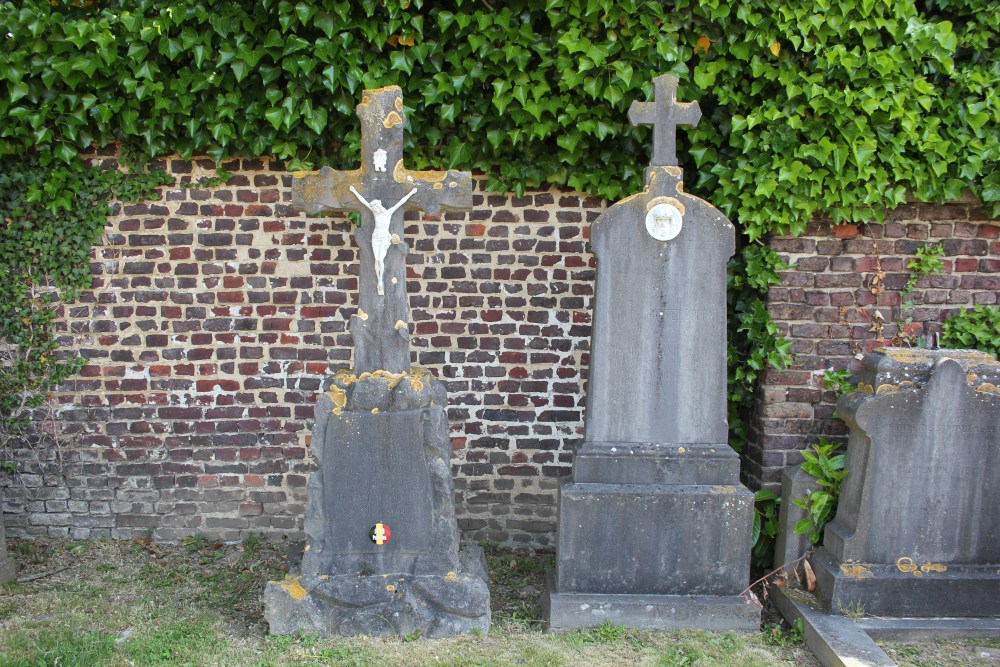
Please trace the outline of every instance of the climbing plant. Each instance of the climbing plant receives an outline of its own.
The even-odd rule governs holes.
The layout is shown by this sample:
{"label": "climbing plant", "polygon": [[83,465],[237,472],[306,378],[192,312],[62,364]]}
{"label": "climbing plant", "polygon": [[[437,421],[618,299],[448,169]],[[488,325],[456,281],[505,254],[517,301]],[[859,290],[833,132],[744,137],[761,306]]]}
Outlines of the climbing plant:
{"label": "climbing plant", "polygon": [[[627,125],[629,103],[650,97],[652,77],[668,72],[681,78],[678,99],[701,102],[703,121],[680,137],[680,155],[686,158],[687,188],[719,206],[742,229],[741,249],[731,266],[732,289],[730,323],[734,443],[745,435],[745,409],[760,371],[787,360],[787,348],[768,317],[761,295],[776,280],[777,258],[758,243],[770,234],[798,234],[819,211],[837,221],[877,221],[908,196],[943,201],[970,187],[995,215],[1000,207],[1000,105],[999,8],[971,0],[850,0],[808,3],[720,0],[516,0],[500,3],[483,0],[244,1],[150,0],[0,0],[0,156],[36,155],[36,190],[51,199],[79,172],[79,153],[114,142],[150,157],[175,152],[183,156],[272,155],[297,168],[357,163],[360,135],[353,109],[362,88],[400,84],[410,105],[407,156],[413,168],[434,165],[479,170],[489,175],[489,188],[516,190],[552,183],[614,199],[639,189],[651,142],[647,130]],[[21,244],[17,222],[6,243]]]}
{"label": "climbing plant", "polygon": [[81,289],[91,285],[89,262],[91,246],[99,240],[109,211],[109,199],[115,197],[127,201],[148,198],[156,187],[174,180],[163,172],[126,174],[116,170],[86,169],[78,161],[52,169],[44,168],[38,155],[25,158],[0,157],[0,333],[0,446],[28,434],[32,412],[44,407],[50,390],[78,371],[84,362],[81,358],[61,356],[55,323],[62,300],[71,298]]}

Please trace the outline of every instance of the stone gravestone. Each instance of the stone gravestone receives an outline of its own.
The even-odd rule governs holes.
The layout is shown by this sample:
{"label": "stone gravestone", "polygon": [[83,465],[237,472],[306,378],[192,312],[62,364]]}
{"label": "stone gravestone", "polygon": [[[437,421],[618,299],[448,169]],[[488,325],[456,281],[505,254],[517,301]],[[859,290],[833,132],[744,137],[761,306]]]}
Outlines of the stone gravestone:
{"label": "stone gravestone", "polygon": [[823,602],[831,611],[862,610],[867,615],[906,617],[1000,617],[1000,384],[1000,364],[990,355],[974,351],[887,348],[867,355],[863,361],[858,389],[841,398],[836,411],[851,426],[844,479],[837,514],[825,530],[823,545],[812,560]]}
{"label": "stone gravestone", "polygon": [[489,630],[490,607],[483,552],[477,545],[460,549],[454,506],[446,393],[443,385],[426,371],[410,368],[406,263],[407,246],[403,241],[403,211],[420,209],[432,215],[441,210],[471,209],[472,176],[465,172],[408,171],[402,163],[405,116],[400,87],[366,90],[356,112],[362,123],[362,167],[357,170],[296,174],[293,183],[293,205],[306,212],[353,210],[361,213],[361,224],[355,232],[361,262],[359,308],[349,324],[355,342],[353,371],[341,371],[330,378],[317,402],[311,449],[319,467],[309,480],[305,528],[307,541],[300,569],[281,582],[270,582],[265,593],[265,615],[274,634],[314,631],[323,636],[361,634],[442,636]]}
{"label": "stone gravestone", "polygon": [[16,578],[16,569],[14,561],[9,555],[6,548],[5,535],[2,507],[0,507],[0,585],[8,583]]}
{"label": "stone gravestone", "polygon": [[761,611],[738,595],[748,585],[753,494],[739,483],[739,456],[727,445],[726,360],[726,265],[734,250],[734,227],[723,214],[705,201],[684,193],[674,147],[676,124],[696,124],[701,114],[696,104],[679,104],[675,99],[677,78],[663,76],[656,78],[654,103],[634,103],[628,115],[633,124],[644,123],[655,126],[653,160],[645,175],[645,190],[610,207],[592,223],[592,245],[598,261],[584,441],[575,454],[572,476],[560,485],[556,567],[542,604],[550,629],[594,626],[606,620],[631,626],[664,629],[757,630]]}

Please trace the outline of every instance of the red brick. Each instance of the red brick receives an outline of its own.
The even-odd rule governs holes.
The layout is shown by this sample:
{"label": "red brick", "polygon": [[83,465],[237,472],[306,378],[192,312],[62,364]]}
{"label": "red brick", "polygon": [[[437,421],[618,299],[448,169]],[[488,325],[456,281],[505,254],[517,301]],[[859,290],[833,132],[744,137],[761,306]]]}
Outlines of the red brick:
{"label": "red brick", "polygon": [[842,224],[833,227],[831,231],[834,237],[840,239],[850,239],[857,238],[860,234],[857,224]]}

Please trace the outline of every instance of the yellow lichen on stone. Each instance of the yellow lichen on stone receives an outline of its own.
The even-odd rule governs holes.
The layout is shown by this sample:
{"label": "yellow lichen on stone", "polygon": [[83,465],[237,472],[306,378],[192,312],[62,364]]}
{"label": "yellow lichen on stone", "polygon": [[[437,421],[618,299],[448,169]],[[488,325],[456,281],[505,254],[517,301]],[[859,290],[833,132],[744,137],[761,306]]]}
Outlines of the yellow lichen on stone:
{"label": "yellow lichen on stone", "polygon": [[397,110],[398,111],[402,112],[403,110],[403,106],[402,97],[400,96],[394,100],[394,105]]}
{"label": "yellow lichen on stone", "polygon": [[921,572],[933,572],[942,573],[947,571],[948,569],[946,565],[938,563],[927,563],[921,565],[920,568]]}
{"label": "yellow lichen on stone", "polygon": [[424,369],[413,369],[412,373],[409,378],[410,384],[412,389],[417,392],[422,392],[425,387],[425,379],[429,376],[429,372]]}
{"label": "yellow lichen on stone", "polygon": [[382,123],[385,128],[389,129],[398,125],[403,124],[403,120],[399,114],[395,111],[391,111],[385,118]]}
{"label": "yellow lichen on stone", "polygon": [[371,372],[367,372],[358,377],[358,381],[369,379],[368,378],[385,380],[387,383],[390,389],[395,387],[406,374],[404,373],[394,373],[381,369]]}
{"label": "yellow lichen on stone", "polygon": [[857,390],[863,394],[869,395],[873,395],[875,393],[874,388],[870,385],[862,382],[857,385]]}
{"label": "yellow lichen on stone", "polygon": [[308,593],[299,583],[298,577],[286,576],[285,580],[279,584],[281,588],[287,592],[292,599],[297,600],[301,600],[305,598]]}
{"label": "yellow lichen on stone", "polygon": [[341,415],[347,399],[346,393],[334,383],[332,383],[327,394],[330,397],[334,405],[332,413],[336,415]]}
{"label": "yellow lichen on stone", "polygon": [[845,563],[840,565],[840,571],[847,577],[854,579],[859,579],[874,578],[874,574],[868,566],[864,564],[849,564]]}
{"label": "yellow lichen on stone", "polygon": [[374,407],[371,411],[372,414],[377,414],[380,412],[379,409],[380,408]]}
{"label": "yellow lichen on stone", "polygon": [[396,590],[396,589],[395,585],[391,584],[390,584],[386,586],[386,590],[389,592],[392,592]]}
{"label": "yellow lichen on stone", "polygon": [[401,320],[397,320],[394,326],[395,330],[399,330],[407,328],[407,324],[403,321]]}
{"label": "yellow lichen on stone", "polygon": [[983,393],[1000,394],[1000,388],[993,384],[988,382],[980,385],[976,388],[977,393]]}
{"label": "yellow lichen on stone", "polygon": [[679,447],[677,452],[682,454],[686,452],[686,449],[683,447]]}
{"label": "yellow lichen on stone", "polygon": [[401,239],[398,234],[394,233],[391,236],[391,243],[395,244],[399,244],[401,243]]}
{"label": "yellow lichen on stone", "polygon": [[898,386],[891,384],[881,384],[875,391],[876,395],[890,394],[898,391]]}
{"label": "yellow lichen on stone", "polygon": [[898,559],[896,565],[898,570],[903,573],[912,573],[917,571],[917,565],[913,562],[912,558],[904,556]]}
{"label": "yellow lichen on stone", "polygon": [[363,311],[363,310],[359,308],[358,313],[357,311],[356,316],[360,319],[364,321],[368,319],[368,314]]}
{"label": "yellow lichen on stone", "polygon": [[434,183],[432,187],[433,190],[438,190],[443,189],[443,184],[441,183]]}
{"label": "yellow lichen on stone", "polygon": [[457,581],[458,579],[456,572],[450,570],[444,578],[446,580],[452,582]]}
{"label": "yellow lichen on stone", "polygon": [[393,172],[393,178],[398,182],[417,180],[432,183],[443,182],[447,176],[447,172],[427,170],[421,171],[410,171],[403,168],[402,159],[396,163]]}

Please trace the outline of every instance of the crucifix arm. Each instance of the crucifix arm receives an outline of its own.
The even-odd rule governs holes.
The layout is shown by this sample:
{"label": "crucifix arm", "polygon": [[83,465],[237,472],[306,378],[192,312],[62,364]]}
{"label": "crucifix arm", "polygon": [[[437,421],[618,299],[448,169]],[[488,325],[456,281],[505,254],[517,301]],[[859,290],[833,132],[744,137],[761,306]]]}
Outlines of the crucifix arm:
{"label": "crucifix arm", "polygon": [[389,209],[389,213],[390,215],[400,208],[404,203],[408,200],[417,192],[417,188],[415,187],[398,201],[396,205]]}
{"label": "crucifix arm", "polygon": [[352,184],[349,188],[350,190],[361,202],[366,207],[371,210],[371,204],[357,191]]}

